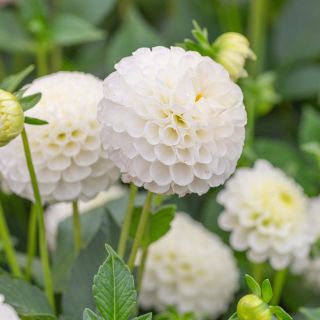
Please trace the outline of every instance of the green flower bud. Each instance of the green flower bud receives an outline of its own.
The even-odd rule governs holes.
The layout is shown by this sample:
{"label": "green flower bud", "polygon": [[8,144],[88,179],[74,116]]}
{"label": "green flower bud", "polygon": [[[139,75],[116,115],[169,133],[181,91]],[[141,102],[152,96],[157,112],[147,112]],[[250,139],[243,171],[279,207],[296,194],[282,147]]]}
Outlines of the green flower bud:
{"label": "green flower bud", "polygon": [[17,100],[15,96],[8,92],[0,89],[0,147],[4,146],[9,143],[9,142],[20,134],[24,126],[24,115],[23,110]]}
{"label": "green flower bud", "polygon": [[237,315],[240,320],[271,320],[272,318],[272,314],[268,306],[265,302],[261,301],[263,300],[257,296],[253,294],[249,294],[241,298],[238,303],[237,308]]}
{"label": "green flower bud", "polygon": [[248,76],[244,67],[246,59],[250,59],[255,60],[256,56],[250,48],[248,39],[241,34],[233,32],[229,32],[223,34],[217,38],[213,45],[214,50],[216,51],[215,58],[216,61],[225,67],[225,68],[229,73],[231,78],[235,81],[239,78]]}

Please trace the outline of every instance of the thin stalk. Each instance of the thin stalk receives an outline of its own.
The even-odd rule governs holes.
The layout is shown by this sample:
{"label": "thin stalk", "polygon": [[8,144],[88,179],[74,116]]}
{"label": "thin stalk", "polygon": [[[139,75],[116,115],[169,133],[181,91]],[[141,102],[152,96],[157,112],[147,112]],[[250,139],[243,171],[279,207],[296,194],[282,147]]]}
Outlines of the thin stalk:
{"label": "thin stalk", "polygon": [[47,57],[46,50],[43,44],[41,42],[37,44],[36,55],[37,71],[37,75],[40,76],[46,75],[48,72]]}
{"label": "thin stalk", "polygon": [[52,66],[51,71],[55,72],[61,70],[63,59],[62,48],[58,46],[56,46],[52,49],[51,54],[51,62]]}
{"label": "thin stalk", "polygon": [[12,243],[10,237],[9,230],[7,225],[3,208],[0,202],[0,235],[3,243],[5,254],[6,252],[7,261],[10,269],[13,275],[17,277],[21,277],[22,275],[15,255],[15,251]]}
{"label": "thin stalk", "polygon": [[80,251],[81,247],[81,224],[79,210],[77,201],[73,201],[72,203],[73,215],[73,229],[74,245],[76,253],[77,253]]}
{"label": "thin stalk", "polygon": [[43,210],[41,197],[37,180],[36,175],[33,164],[30,148],[25,127],[21,133],[24,149],[27,165],[29,172],[32,186],[34,194],[35,204],[37,215],[38,224],[39,232],[39,248],[42,266],[43,271],[45,292],[49,302],[54,310],[55,308],[54,294],[52,278],[49,261],[49,255],[46,240],[46,234],[44,218],[44,214]]}
{"label": "thin stalk", "polygon": [[254,76],[262,72],[264,68],[266,35],[266,27],[268,8],[268,0],[250,0],[249,17],[249,38],[251,46],[257,57],[257,61],[249,64],[250,71]]}
{"label": "thin stalk", "polygon": [[146,227],[150,213],[150,210],[152,202],[152,196],[153,196],[152,192],[148,192],[142,212],[138,226],[136,233],[131,251],[128,262],[128,266],[130,270],[133,270],[138,250],[141,244],[141,241]]}
{"label": "thin stalk", "polygon": [[118,3],[118,15],[121,22],[125,21],[126,18],[128,13],[134,2],[134,0],[119,0]]}
{"label": "thin stalk", "polygon": [[29,217],[28,236],[27,259],[25,274],[25,276],[26,280],[30,280],[32,271],[32,266],[36,251],[37,230],[37,209],[35,205],[33,203],[31,210],[30,219]]}
{"label": "thin stalk", "polygon": [[139,293],[140,292],[142,285],[143,280],[143,276],[147,259],[148,255],[148,246],[144,246],[143,249],[142,255],[139,268],[138,275],[138,283],[137,287]]}
{"label": "thin stalk", "polygon": [[125,252],[126,248],[126,244],[128,239],[129,231],[132,218],[133,210],[135,202],[136,193],[138,188],[132,183],[131,182],[129,196],[127,208],[123,224],[121,231],[120,238],[118,246],[118,254],[122,257],[124,257]]}
{"label": "thin stalk", "polygon": [[252,266],[252,274],[254,279],[259,283],[261,283],[263,279],[264,275],[264,264],[262,264],[252,263],[251,268]]}
{"label": "thin stalk", "polygon": [[277,271],[274,277],[273,284],[273,296],[271,302],[272,305],[278,305],[280,301],[283,288],[287,274],[287,269],[282,269],[284,270]]}

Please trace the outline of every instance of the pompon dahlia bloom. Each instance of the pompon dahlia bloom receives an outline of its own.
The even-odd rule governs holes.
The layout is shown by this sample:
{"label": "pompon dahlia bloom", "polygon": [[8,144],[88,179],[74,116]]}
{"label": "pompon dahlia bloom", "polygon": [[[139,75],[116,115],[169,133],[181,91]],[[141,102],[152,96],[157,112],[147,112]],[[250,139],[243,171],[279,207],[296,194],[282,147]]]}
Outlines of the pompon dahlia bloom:
{"label": "pompon dahlia bloom", "polygon": [[178,311],[182,313],[192,311],[198,316],[205,316],[216,318],[227,309],[238,287],[239,273],[231,251],[218,237],[207,230],[200,224],[187,215],[181,213],[176,215],[170,231],[162,238],[150,247],[144,275],[140,299],[141,306],[145,308],[154,308],[160,312],[170,306],[176,307]]}
{"label": "pompon dahlia bloom", "polygon": [[5,299],[3,295],[0,294],[0,319],[7,320],[20,320],[20,319],[17,314],[13,307],[5,303]]}
{"label": "pompon dahlia bloom", "polygon": [[258,160],[252,168],[245,168],[237,170],[235,174],[227,183],[224,190],[218,194],[218,202],[224,206],[224,211],[219,218],[219,224],[222,229],[231,231],[230,242],[233,248],[240,251],[247,251],[248,259],[256,263],[261,263],[268,259],[274,269],[282,269],[287,267],[291,264],[296,269],[308,256],[314,237],[312,230],[310,215],[308,209],[308,202],[301,187],[279,169],[275,168],[265,160]]}
{"label": "pompon dahlia bloom", "polygon": [[102,143],[108,155],[121,170],[124,182],[130,182],[156,193],[176,194],[182,196],[188,193],[205,194],[209,188],[222,184],[233,172],[243,147],[246,119],[246,114],[241,90],[230,78],[226,70],[211,59],[191,51],[187,52],[179,47],[156,47],[151,49],[145,48],[139,49],[130,56],[123,59],[115,66],[116,70],[104,80],[104,97],[100,104],[98,118],[102,125]]}
{"label": "pompon dahlia bloom", "polygon": [[[98,103],[102,96],[102,81],[91,75],[77,72],[59,72],[35,80],[26,90],[26,95],[42,92],[42,98],[36,106],[26,112],[27,116],[39,118],[48,121],[48,125],[39,126],[25,125],[29,140],[35,168],[40,187],[40,191],[44,201],[67,201],[78,199],[87,200],[94,197],[97,193],[111,185],[118,177],[118,170],[109,159],[101,147],[100,136],[100,127],[96,119]],[[33,195],[21,138],[15,140],[0,150],[0,169],[7,184],[13,192],[33,200]]]}
{"label": "pompon dahlia bloom", "polygon": [[[49,247],[53,251],[56,247],[56,241],[57,233],[60,222],[73,215],[72,214],[72,207],[70,203],[58,203],[49,206],[46,210],[45,215],[45,222],[47,239]],[[101,192],[93,199],[87,202],[79,201],[79,210],[80,214],[84,213],[91,210],[102,206],[106,203],[121,197],[121,196],[125,195],[125,190],[121,187],[117,185],[114,185],[106,191]]]}

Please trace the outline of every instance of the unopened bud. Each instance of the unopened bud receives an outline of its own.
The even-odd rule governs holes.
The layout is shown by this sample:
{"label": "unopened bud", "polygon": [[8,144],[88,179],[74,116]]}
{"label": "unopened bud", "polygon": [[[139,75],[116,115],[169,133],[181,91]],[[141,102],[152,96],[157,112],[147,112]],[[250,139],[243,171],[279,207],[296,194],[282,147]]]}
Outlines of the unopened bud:
{"label": "unopened bud", "polygon": [[253,294],[249,294],[241,298],[238,303],[237,308],[237,315],[240,320],[271,320],[272,318],[272,314],[268,306],[265,302],[261,301],[263,300],[257,296]]}

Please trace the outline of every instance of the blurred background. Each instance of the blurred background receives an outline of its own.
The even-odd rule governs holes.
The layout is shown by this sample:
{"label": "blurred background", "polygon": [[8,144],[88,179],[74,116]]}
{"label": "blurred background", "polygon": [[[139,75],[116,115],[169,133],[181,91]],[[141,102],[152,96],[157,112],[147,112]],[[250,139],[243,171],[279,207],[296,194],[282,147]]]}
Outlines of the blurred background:
{"label": "blurred background", "polygon": [[[255,109],[250,126],[251,137],[239,165],[251,165],[256,158],[264,158],[281,168],[300,183],[308,196],[317,196],[320,192],[320,115],[319,111],[320,89],[320,0],[134,0],[0,0],[0,79],[31,64],[36,66],[35,77],[61,70],[76,70],[92,73],[104,79],[112,70],[115,63],[139,47],[161,45],[168,46],[183,42],[184,38],[191,38],[192,20],[196,20],[201,27],[207,27],[211,42],[223,32],[234,31],[247,35],[258,61],[247,63],[249,77],[239,82],[244,92],[246,106]],[[188,196],[182,199],[174,199],[179,209],[188,211],[208,228],[226,237],[217,227],[217,216],[221,210],[215,199],[216,189],[202,197]],[[24,250],[28,221],[29,203],[12,195],[2,193],[1,197],[4,202],[11,230],[18,240],[18,249]],[[305,301],[296,302],[292,296],[288,303],[294,309]],[[308,305],[313,302],[308,297]]]}

